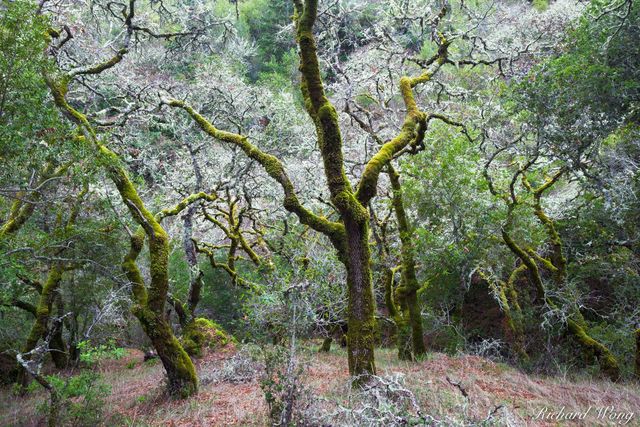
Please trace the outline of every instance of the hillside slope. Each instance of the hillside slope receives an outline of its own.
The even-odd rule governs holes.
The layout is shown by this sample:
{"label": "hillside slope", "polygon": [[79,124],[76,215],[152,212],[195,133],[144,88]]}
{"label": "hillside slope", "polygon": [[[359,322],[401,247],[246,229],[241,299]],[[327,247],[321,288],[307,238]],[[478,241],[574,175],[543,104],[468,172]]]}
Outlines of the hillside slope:
{"label": "hillside slope", "polygon": [[[617,384],[596,380],[570,380],[529,376],[506,365],[475,356],[463,355],[455,357],[437,353],[430,354],[425,361],[414,363],[398,362],[393,350],[379,350],[378,355],[379,373],[382,378],[392,379],[391,389],[399,384],[411,391],[423,417],[431,425],[507,425],[511,426],[602,425],[640,425],[640,387],[636,384]],[[268,411],[256,372],[240,359],[235,348],[229,347],[223,351],[209,353],[197,362],[201,385],[200,393],[194,398],[182,401],[171,401],[163,394],[163,372],[159,363],[142,363],[143,353],[130,349],[125,358],[103,362],[98,368],[112,389],[105,406],[106,418],[105,425],[197,426],[248,425],[269,425]],[[334,348],[329,354],[321,354],[310,351],[303,352],[306,369],[301,377],[307,392],[304,399],[314,401],[306,410],[316,418],[325,410],[329,425],[336,423],[361,425],[365,412],[358,404],[358,399],[349,392],[346,356],[343,350]],[[0,390],[0,425],[43,425],[44,419],[35,409],[45,396],[39,392],[24,398],[13,397],[8,387]],[[582,420],[565,421],[571,414],[582,415]],[[408,410],[414,420],[420,418],[413,407]],[[239,379],[239,371],[245,378]]]}

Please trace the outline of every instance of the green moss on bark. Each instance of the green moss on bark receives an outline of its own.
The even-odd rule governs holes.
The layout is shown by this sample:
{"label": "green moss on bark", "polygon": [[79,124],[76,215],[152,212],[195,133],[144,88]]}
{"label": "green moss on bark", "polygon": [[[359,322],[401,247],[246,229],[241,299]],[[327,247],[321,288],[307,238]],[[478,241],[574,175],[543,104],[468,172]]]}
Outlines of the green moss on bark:
{"label": "green moss on bark", "polygon": [[201,357],[205,348],[213,349],[225,346],[229,343],[235,340],[225,332],[221,326],[210,320],[205,318],[195,318],[183,329],[183,333],[181,339],[184,348],[190,356]]}

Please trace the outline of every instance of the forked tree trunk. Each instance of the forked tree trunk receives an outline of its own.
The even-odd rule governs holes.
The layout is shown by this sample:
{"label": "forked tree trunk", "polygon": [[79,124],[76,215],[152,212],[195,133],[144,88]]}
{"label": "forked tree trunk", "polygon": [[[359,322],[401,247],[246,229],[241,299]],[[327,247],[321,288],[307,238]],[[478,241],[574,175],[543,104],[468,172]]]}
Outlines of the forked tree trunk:
{"label": "forked tree trunk", "polygon": [[[300,85],[305,107],[315,125],[328,189],[332,203],[340,213],[341,221],[334,222],[307,209],[300,203],[293,185],[279,159],[251,144],[246,136],[217,129],[214,125],[183,101],[172,99],[162,100],[167,105],[184,109],[205,132],[217,140],[239,147],[247,156],[261,165],[269,175],[280,184],[284,192],[283,206],[289,211],[296,214],[300,222],[327,236],[334,246],[347,270],[348,302],[348,354],[350,374],[356,376],[375,374],[374,345],[376,332],[375,303],[372,285],[369,244],[369,216],[366,207],[377,192],[378,178],[383,168],[409,145],[418,146],[424,139],[428,116],[417,108],[412,88],[429,80],[446,60],[448,42],[444,41],[431,61],[434,65],[416,77],[404,77],[400,79],[400,88],[407,111],[401,132],[394,138],[382,145],[378,151],[367,163],[355,191],[346,174],[338,112],[326,96],[321,75],[313,29],[317,16],[318,2],[314,0],[293,0],[296,41],[299,47],[301,80]],[[442,16],[448,10],[443,7]]]}
{"label": "forked tree trunk", "polygon": [[[185,398],[197,392],[198,382],[194,366],[189,356],[175,336],[166,318],[164,309],[166,298],[166,293],[147,292],[141,273],[137,266],[136,261],[143,247],[145,239],[145,233],[141,226],[131,238],[131,245],[129,253],[125,258],[123,268],[132,285],[133,298],[136,303],[132,309],[132,313],[136,316],[162,362],[168,379],[168,392],[175,397]],[[148,289],[151,291],[168,286],[168,277],[167,273],[168,259],[165,255],[169,252],[168,237],[157,221],[157,227],[154,233],[149,236],[150,267],[153,286]]]}

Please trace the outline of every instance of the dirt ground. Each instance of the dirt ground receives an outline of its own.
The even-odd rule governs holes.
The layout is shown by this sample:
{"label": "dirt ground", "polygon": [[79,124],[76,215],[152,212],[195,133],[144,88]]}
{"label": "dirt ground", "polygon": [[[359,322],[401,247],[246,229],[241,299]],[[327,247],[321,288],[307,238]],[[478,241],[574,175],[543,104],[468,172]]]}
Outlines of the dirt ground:
{"label": "dirt ground", "polygon": [[[377,352],[379,375],[402,375],[406,387],[412,391],[423,412],[441,421],[445,425],[576,426],[640,425],[640,385],[631,383],[615,384],[599,379],[572,380],[529,376],[507,365],[470,355],[450,356],[433,352],[422,362],[411,363],[398,361],[393,350],[384,349]],[[196,362],[199,375],[203,379],[198,395],[188,400],[170,400],[164,392],[163,370],[160,363],[143,363],[143,353],[137,350],[128,350],[124,358],[102,362],[98,368],[112,389],[105,406],[106,418],[105,425],[146,426],[261,426],[269,424],[264,396],[257,379],[238,383],[206,380],[238,351],[232,345],[220,351],[210,352]],[[340,401],[349,385],[346,354],[343,349],[335,348],[328,355],[307,351],[308,365],[302,379],[314,396],[321,396],[328,401]],[[45,418],[36,412],[36,406],[47,396],[39,391],[24,397],[13,396],[9,387],[0,389],[0,426],[42,426]],[[558,421],[552,417],[560,411],[560,415],[572,413],[585,414],[582,420]],[[634,417],[625,423],[623,415],[631,413]]]}

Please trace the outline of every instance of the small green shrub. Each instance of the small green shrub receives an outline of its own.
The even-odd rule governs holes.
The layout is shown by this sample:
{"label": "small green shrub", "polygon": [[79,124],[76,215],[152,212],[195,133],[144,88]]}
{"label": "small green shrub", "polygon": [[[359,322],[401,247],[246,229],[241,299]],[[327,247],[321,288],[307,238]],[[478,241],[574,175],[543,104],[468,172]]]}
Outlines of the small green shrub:
{"label": "small green shrub", "polygon": [[261,355],[264,362],[264,371],[260,378],[260,386],[263,392],[269,411],[269,416],[273,425],[298,425],[305,418],[305,414],[312,402],[310,392],[301,381],[304,373],[304,366],[300,364],[295,355],[290,353],[288,349],[280,346],[269,346],[261,348]]}
{"label": "small green shrub", "polygon": [[[68,426],[94,426],[99,424],[103,417],[105,400],[111,391],[111,387],[103,382],[99,373],[91,371],[82,371],[79,375],[65,378],[55,375],[48,376],[47,380],[58,392],[60,399],[60,403],[58,419],[58,424]],[[37,411],[44,414],[50,414],[50,404],[48,400],[38,406]],[[40,387],[34,381],[30,387]]]}
{"label": "small green shrub", "polygon": [[101,360],[110,359],[120,359],[125,356],[126,352],[124,348],[116,346],[115,340],[111,339],[105,344],[101,344],[97,346],[92,346],[90,341],[82,341],[77,345],[80,352],[80,361],[90,366],[94,365]]}
{"label": "small green shrub", "polygon": [[114,339],[110,339],[106,344],[101,344],[97,346],[92,346],[90,341],[80,341],[78,344],[78,349],[80,352],[80,361],[90,366],[92,366],[102,360],[109,359],[121,359],[126,355],[127,351],[121,347],[117,347]]}

